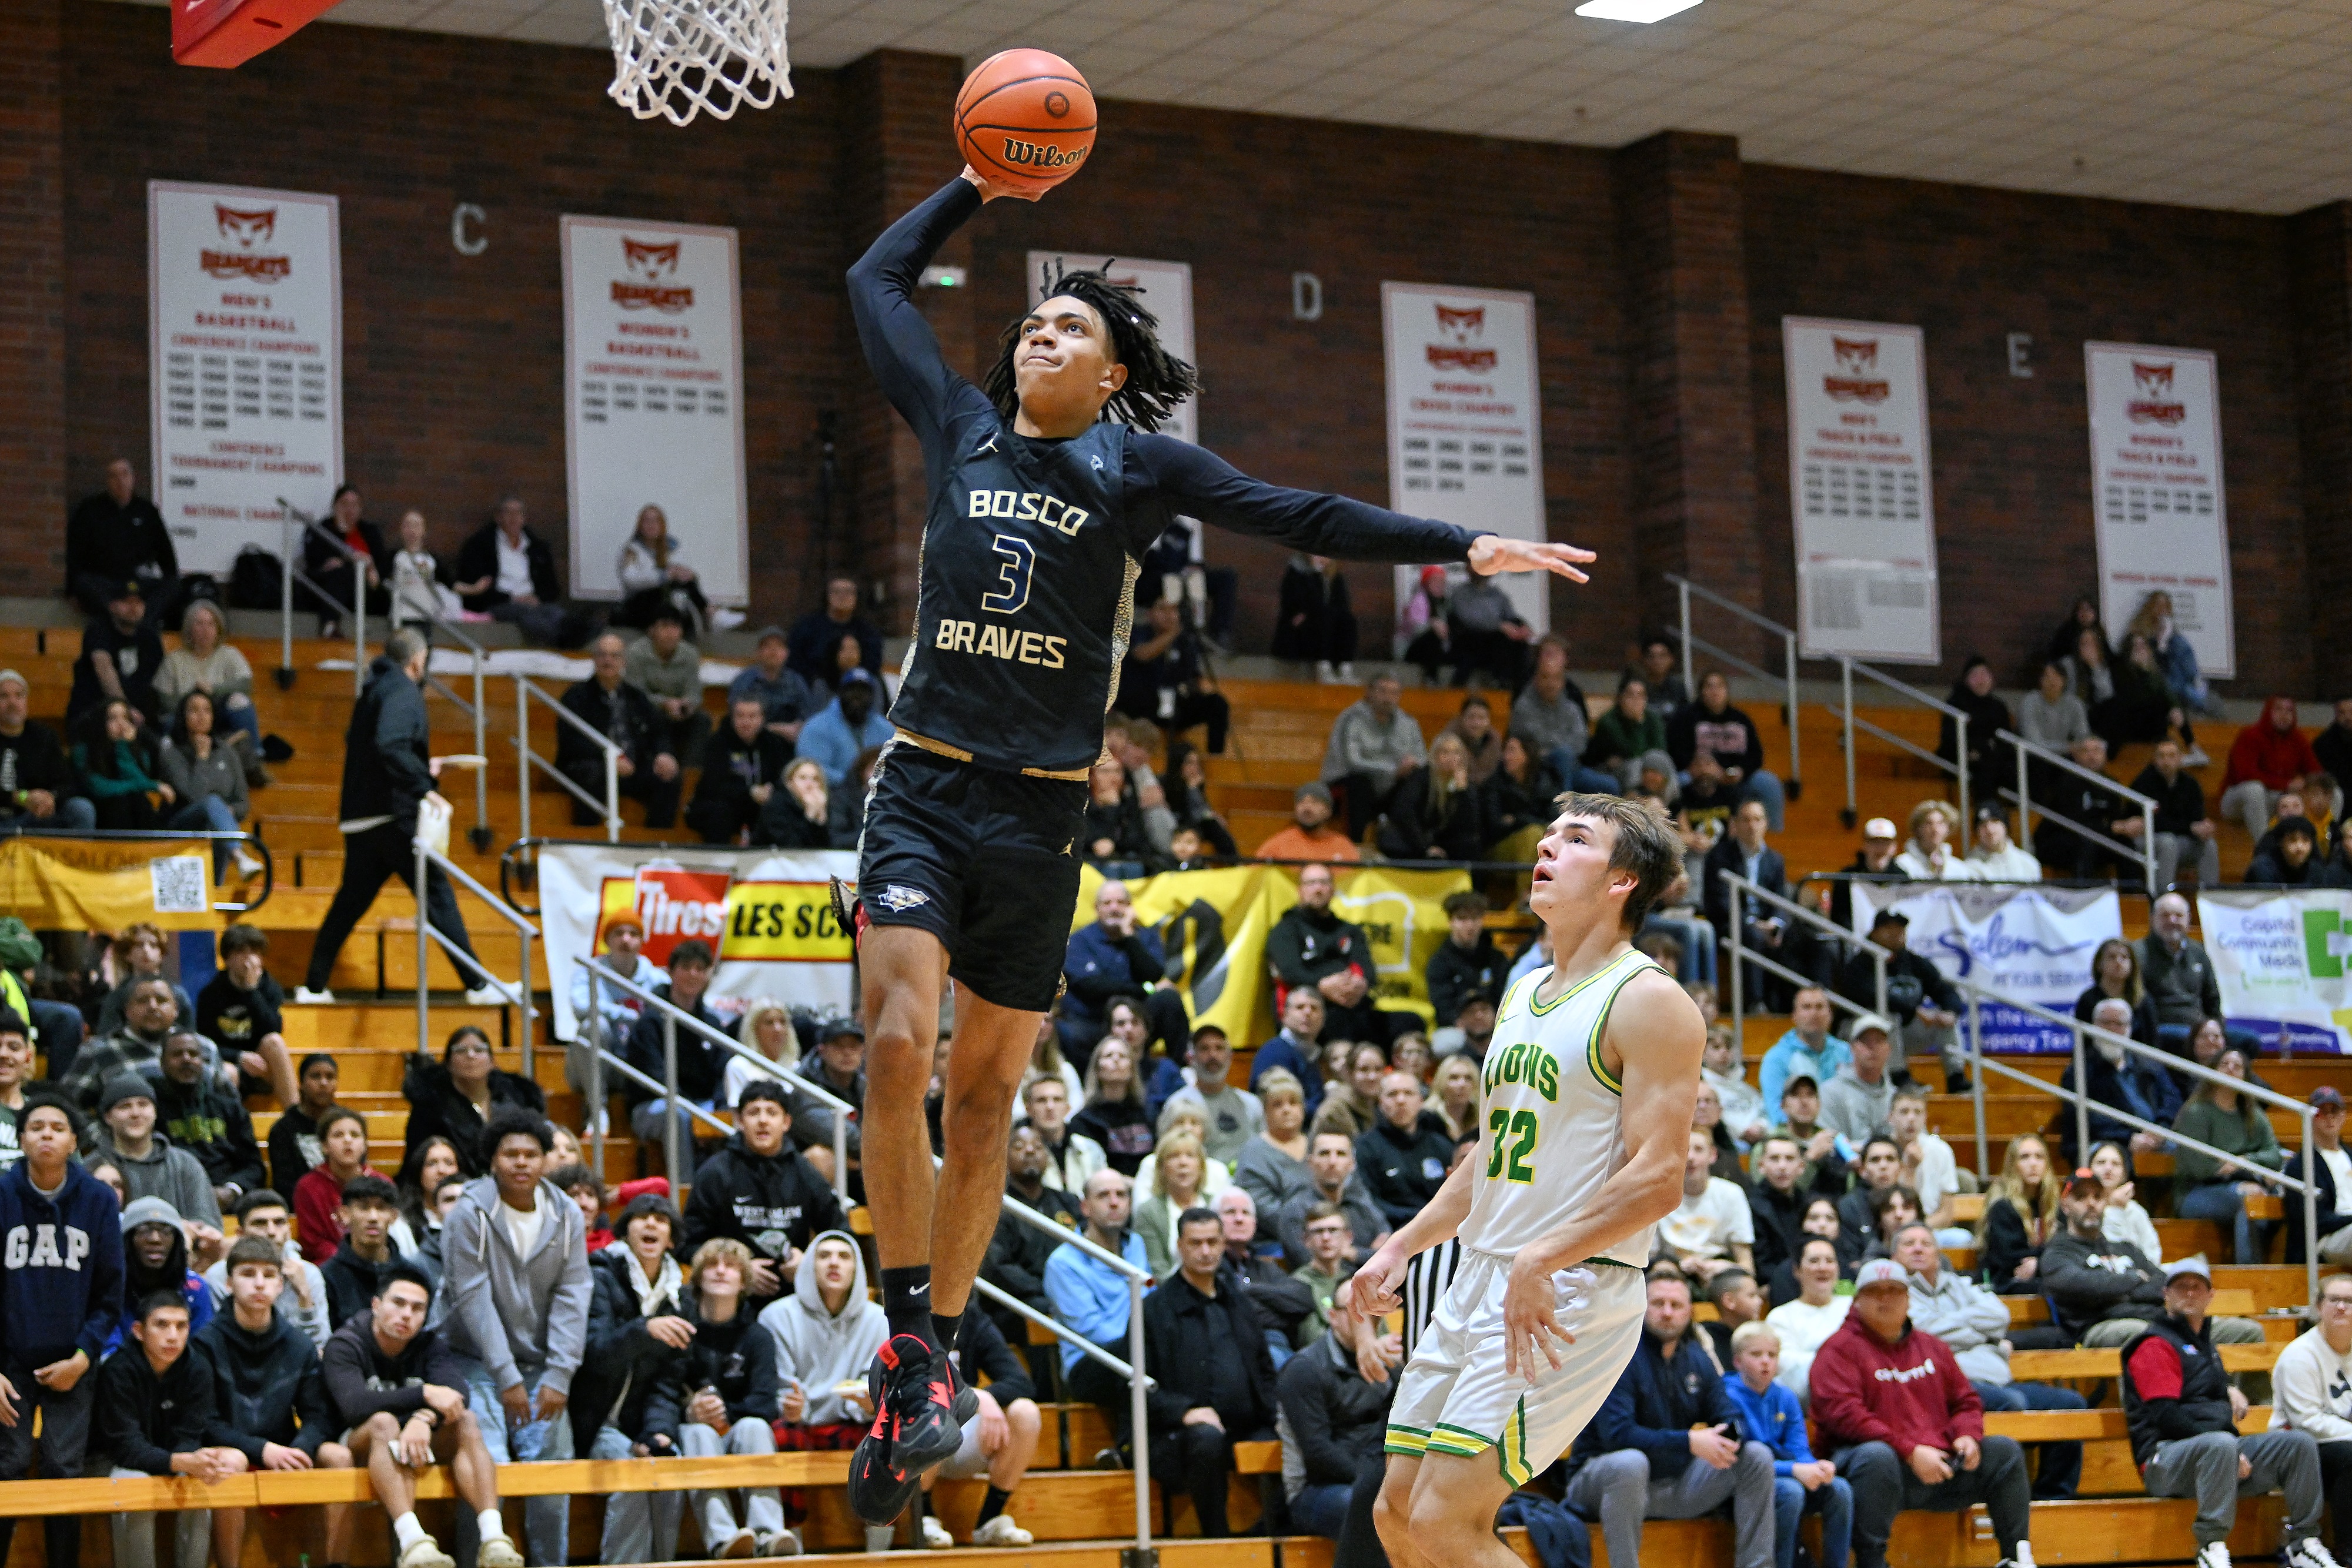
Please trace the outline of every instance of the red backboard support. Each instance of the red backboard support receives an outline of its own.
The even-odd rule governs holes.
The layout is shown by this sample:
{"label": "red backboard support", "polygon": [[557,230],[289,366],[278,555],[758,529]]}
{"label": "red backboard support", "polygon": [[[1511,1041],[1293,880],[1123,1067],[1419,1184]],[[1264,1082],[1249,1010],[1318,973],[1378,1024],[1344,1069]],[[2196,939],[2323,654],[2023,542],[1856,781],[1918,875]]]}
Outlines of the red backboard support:
{"label": "red backboard support", "polygon": [[275,46],[328,10],[340,0],[173,0],[173,54],[177,64],[231,68]]}

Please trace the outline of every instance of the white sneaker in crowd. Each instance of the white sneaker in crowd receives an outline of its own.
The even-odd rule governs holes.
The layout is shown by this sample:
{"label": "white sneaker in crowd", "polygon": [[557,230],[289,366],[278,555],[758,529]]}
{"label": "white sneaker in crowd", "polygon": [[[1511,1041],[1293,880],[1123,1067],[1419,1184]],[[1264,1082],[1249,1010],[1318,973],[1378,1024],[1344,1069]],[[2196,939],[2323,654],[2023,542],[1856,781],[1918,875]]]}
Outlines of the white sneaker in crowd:
{"label": "white sneaker in crowd", "polygon": [[500,990],[488,985],[467,989],[465,993],[465,1002],[471,1006],[503,1006],[509,1005],[508,997]]}
{"label": "white sneaker in crowd", "polygon": [[975,1546],[1000,1547],[1027,1546],[1034,1543],[1034,1534],[1018,1526],[1010,1513],[1001,1513],[975,1531],[971,1538],[971,1544]]}
{"label": "white sneaker in crowd", "polygon": [[756,1555],[761,1558],[778,1558],[802,1555],[803,1548],[801,1540],[793,1531],[787,1529],[758,1537]]}
{"label": "white sneaker in crowd", "polygon": [[920,1519],[919,1525],[921,1545],[927,1549],[937,1550],[952,1549],[956,1543],[952,1535],[935,1517],[926,1514]]}
{"label": "white sneaker in crowd", "polygon": [[312,989],[306,986],[299,986],[294,993],[290,1000],[297,1005],[329,1005],[334,1003],[335,998],[330,989]]}

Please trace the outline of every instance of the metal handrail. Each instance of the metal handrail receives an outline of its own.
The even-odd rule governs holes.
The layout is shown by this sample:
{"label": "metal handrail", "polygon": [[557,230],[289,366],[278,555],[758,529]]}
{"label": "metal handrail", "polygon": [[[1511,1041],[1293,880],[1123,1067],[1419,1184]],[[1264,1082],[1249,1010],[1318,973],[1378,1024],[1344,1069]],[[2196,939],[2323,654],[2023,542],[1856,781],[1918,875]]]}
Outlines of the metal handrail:
{"label": "metal handrail", "polygon": [[313,516],[299,509],[282,496],[277,499],[286,516],[281,518],[281,548],[285,556],[281,582],[282,671],[293,671],[293,585],[298,578],[325,602],[337,604],[334,596],[300,571],[294,546],[298,531],[316,535],[346,558],[353,571],[352,600],[347,613],[352,624],[354,648],[354,695],[363,691],[368,661],[365,651],[365,582],[360,555]]}
{"label": "metal handrail", "polygon": [[[537,766],[584,805],[604,811],[607,842],[618,843],[621,827],[617,764],[622,753],[610,737],[595,730],[523,674],[515,674],[518,726],[516,743],[519,754],[520,828],[522,839],[530,839],[531,768]],[[567,723],[595,742],[604,753],[605,797],[600,803],[549,760],[539,756],[529,745],[530,701],[535,697]]]}
{"label": "metal handrail", "polygon": [[80,841],[121,841],[231,842],[247,844],[259,849],[263,863],[263,885],[260,896],[248,904],[212,900],[209,906],[214,913],[249,914],[261,908],[274,893],[274,852],[257,832],[243,830],[232,833],[202,829],[183,831],[162,829],[77,830],[44,826],[18,819],[0,825],[0,838],[16,837],[68,839]]}
{"label": "metal handrail", "polygon": [[[1945,977],[1967,1001],[1966,1040],[1969,1054],[1978,1176],[1989,1175],[1989,1144],[1984,1100],[1987,1068],[2074,1105],[2078,1149],[2088,1151],[2090,1105],[2085,1041],[2090,1039],[2119,1045],[2126,1052],[2156,1061],[2166,1070],[2223,1086],[2259,1103],[2295,1113],[2303,1127],[2303,1179],[2263,1170],[2261,1180],[2304,1193],[2307,1283],[2313,1301],[2317,1300],[2316,1183],[2313,1160],[2313,1107],[2290,1097],[2085,1022],[1990,989],[1964,977]],[[1988,999],[2068,1030],[2073,1041],[2074,1090],[2069,1090],[1984,1058],[1979,1007]],[[1727,884],[1791,913],[1803,923],[1843,943],[1874,947],[1877,945],[1790,900],[1771,893],[1742,876],[1727,871],[1718,873]],[[2240,1158],[2099,1102],[2101,1113],[2226,1163]],[[1790,972],[1771,961],[1745,955],[1743,922],[1729,923],[1730,974],[1736,1009],[1739,1006],[1743,962],[1761,962],[1785,975]]]}
{"label": "metal handrail", "polygon": [[[1957,779],[1960,817],[1964,823],[1970,821],[1969,790],[1967,764],[1969,716],[1965,712],[1859,660],[1840,655],[1841,685],[1840,714],[1843,720],[1845,782],[1844,821],[1850,827],[1857,815],[1854,734],[1859,729],[1953,774]],[[1856,672],[1902,695],[1955,720],[1956,758],[1948,759],[1867,720],[1856,717],[1853,698],[1853,677]]]}
{"label": "metal handrail", "polygon": [[[1686,691],[1695,701],[1698,684],[1691,652],[1695,646],[1762,681],[1780,688],[1787,718],[1789,747],[1786,783],[1801,788],[1799,730],[1798,638],[1795,631],[1675,573],[1666,573],[1664,580],[1675,586],[1678,592],[1683,678]],[[1780,638],[1785,673],[1778,675],[1722,647],[1693,634],[1691,606],[1695,596]]]}
{"label": "metal handrail", "polygon": [[2098,785],[2139,808],[2142,828],[2138,845],[2126,844],[2044,808],[2043,821],[2054,821],[2070,831],[2142,862],[2145,885],[2152,897],[2158,893],[2154,846],[2156,801],[2148,797],[2006,728],[1998,732],[1996,737],[2011,745],[2016,751],[2020,841],[2031,844],[2030,763],[2035,758]]}
{"label": "metal handrail", "polygon": [[[439,941],[464,978],[464,963],[470,961],[483,981],[520,1009],[520,1069],[525,1079],[532,1078],[536,1009],[530,978],[532,946],[538,932],[524,916],[452,861],[435,851],[419,836],[413,841],[416,857],[415,892],[417,907],[415,967],[418,1052],[429,1055],[427,959],[430,941]],[[432,928],[426,915],[427,872],[436,866],[455,883],[470,891],[518,932],[520,977],[512,987],[496,977],[479,957],[464,955],[452,941]]]}

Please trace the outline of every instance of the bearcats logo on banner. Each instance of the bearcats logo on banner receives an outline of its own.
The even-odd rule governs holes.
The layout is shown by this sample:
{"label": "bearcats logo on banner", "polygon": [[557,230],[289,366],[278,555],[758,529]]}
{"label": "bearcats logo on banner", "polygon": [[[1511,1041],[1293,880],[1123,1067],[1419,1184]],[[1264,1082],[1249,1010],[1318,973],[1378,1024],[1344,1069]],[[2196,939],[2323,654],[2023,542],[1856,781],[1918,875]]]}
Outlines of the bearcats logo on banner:
{"label": "bearcats logo on banner", "polygon": [[2204,943],[2212,959],[2226,1022],[2260,1035],[2265,1045],[2295,1051],[2345,1053],[2352,1040],[2352,894],[2340,890],[2303,890],[2278,893],[2225,892],[2199,894],[2199,917]]}
{"label": "bearcats logo on banner", "polygon": [[[2091,980],[2091,961],[2100,942],[2122,936],[2119,898],[2113,890],[1937,883],[1853,883],[1854,930],[1865,936],[1878,912],[1892,908],[1908,917],[1908,949],[1931,960],[1944,975],[2065,1016]],[[2071,1052],[2072,1032],[2013,1008],[1986,1001],[1979,1007],[1986,1050],[2000,1052]]]}

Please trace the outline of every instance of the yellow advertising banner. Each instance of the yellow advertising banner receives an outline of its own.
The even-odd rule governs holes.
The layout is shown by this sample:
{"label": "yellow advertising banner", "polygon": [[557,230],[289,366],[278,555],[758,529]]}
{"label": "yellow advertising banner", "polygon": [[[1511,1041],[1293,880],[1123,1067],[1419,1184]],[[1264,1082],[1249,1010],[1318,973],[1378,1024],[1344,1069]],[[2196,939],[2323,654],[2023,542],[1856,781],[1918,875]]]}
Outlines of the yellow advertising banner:
{"label": "yellow advertising banner", "polygon": [[[1160,874],[1127,883],[1141,925],[1156,929],[1167,957],[1170,980],[1180,988],[1195,1026],[1213,1023],[1238,1044],[1255,1044],[1275,1032],[1274,984],[1265,956],[1268,935],[1297,901],[1297,867],[1249,865]],[[1384,1010],[1416,1013],[1426,1028],[1432,1017],[1424,977],[1426,963],[1448,935],[1443,900],[1471,886],[1467,873],[1373,865],[1336,866],[1335,912],[1363,928],[1377,968],[1372,992]],[[1072,931],[1094,921],[1094,898],[1104,879],[1091,866],[1085,871]]]}
{"label": "yellow advertising banner", "polygon": [[0,839],[0,913],[14,915],[36,930],[114,931],[143,920],[166,930],[213,929],[218,923],[212,904],[209,852],[204,841],[147,840],[100,840],[20,836]]}

